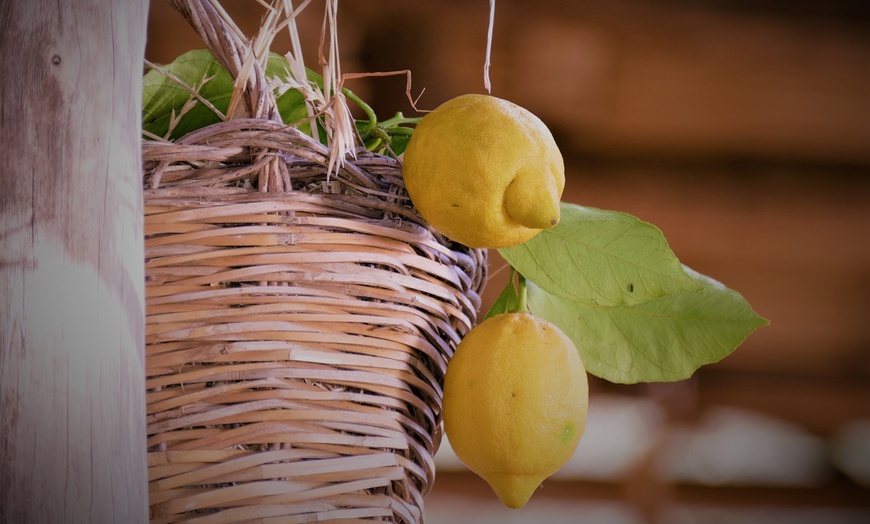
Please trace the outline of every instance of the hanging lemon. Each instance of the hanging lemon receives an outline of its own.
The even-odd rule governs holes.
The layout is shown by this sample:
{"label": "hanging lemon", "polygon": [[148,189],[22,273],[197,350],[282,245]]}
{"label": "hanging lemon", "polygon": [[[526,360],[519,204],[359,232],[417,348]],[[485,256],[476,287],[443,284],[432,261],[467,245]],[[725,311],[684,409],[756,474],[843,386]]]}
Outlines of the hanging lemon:
{"label": "hanging lemon", "polygon": [[458,458],[472,471],[487,481],[506,506],[516,508],[524,506],[542,481],[560,469],[574,454],[585,428],[588,405],[588,386],[585,368],[572,341],[553,324],[527,313],[506,313],[489,318],[469,332],[461,342],[448,366],[445,379],[443,410],[446,434]]}
{"label": "hanging lemon", "polygon": [[466,94],[449,100],[424,117],[414,131],[403,156],[403,175],[408,193],[421,216],[448,238],[474,248],[503,248],[523,243],[542,231],[556,225],[560,217],[559,205],[565,182],[563,158],[550,131],[538,117],[512,102],[488,95]]}

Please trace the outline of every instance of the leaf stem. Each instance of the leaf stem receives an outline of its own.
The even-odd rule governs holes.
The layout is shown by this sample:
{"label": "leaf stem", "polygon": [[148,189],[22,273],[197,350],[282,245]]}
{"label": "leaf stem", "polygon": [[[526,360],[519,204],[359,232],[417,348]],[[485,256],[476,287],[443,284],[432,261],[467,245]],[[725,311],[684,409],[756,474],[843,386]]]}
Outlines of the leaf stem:
{"label": "leaf stem", "polygon": [[377,125],[377,118],[372,108],[355,94],[347,88],[342,88],[342,92],[345,96],[347,98],[354,102],[365,114],[368,120],[368,125],[364,132],[368,132]]}
{"label": "leaf stem", "polygon": [[422,119],[422,117],[405,117],[401,112],[397,112],[393,117],[380,123],[381,127],[388,128],[404,124],[418,124]]}
{"label": "leaf stem", "polygon": [[524,313],[528,311],[528,298],[527,285],[526,278],[521,274],[517,271],[518,277],[518,300],[517,305],[513,312]]}
{"label": "leaf stem", "polygon": [[395,127],[387,128],[386,131],[391,136],[411,136],[414,130],[412,128],[397,126]]}

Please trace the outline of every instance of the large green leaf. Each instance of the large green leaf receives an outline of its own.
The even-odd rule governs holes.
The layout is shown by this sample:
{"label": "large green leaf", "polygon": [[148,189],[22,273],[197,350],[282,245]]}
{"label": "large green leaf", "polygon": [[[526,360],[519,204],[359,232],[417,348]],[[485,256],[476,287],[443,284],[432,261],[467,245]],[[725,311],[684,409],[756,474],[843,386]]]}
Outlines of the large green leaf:
{"label": "large green leaf", "polygon": [[676,293],[697,289],[698,285],[683,269],[659,229],[628,214],[561,203],[561,222],[553,229],[543,231],[535,237],[521,245],[499,250],[500,254],[522,275],[550,293],[566,299],[602,306],[634,305]]}
{"label": "large green leaf", "polygon": [[691,376],[700,366],[716,362],[730,354],[756,329],[769,323],[755,313],[739,293],[710,278],[686,268],[686,274],[698,284],[698,289],[663,297],[632,306],[594,306],[556,296],[531,283],[528,287],[528,304],[531,312],[556,324],[575,342],[588,372],[611,382],[626,383],[681,380]]}

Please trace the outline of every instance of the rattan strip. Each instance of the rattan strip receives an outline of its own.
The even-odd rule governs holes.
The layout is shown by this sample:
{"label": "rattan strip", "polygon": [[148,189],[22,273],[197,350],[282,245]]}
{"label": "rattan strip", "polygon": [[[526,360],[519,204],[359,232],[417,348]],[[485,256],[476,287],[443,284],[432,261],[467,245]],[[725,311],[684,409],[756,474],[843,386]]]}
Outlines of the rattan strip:
{"label": "rattan strip", "polygon": [[[434,454],[441,440],[441,388],[446,365],[458,341],[473,325],[485,276],[485,252],[450,243],[431,229],[416,213],[402,187],[400,165],[393,159],[365,153],[327,176],[328,151],[294,129],[263,120],[233,120],[202,129],[173,144],[146,142],[143,146],[145,175],[147,424],[152,522],[204,522],[423,521],[423,498],[434,480]],[[266,157],[284,163],[289,193],[260,192],[257,181]]]}

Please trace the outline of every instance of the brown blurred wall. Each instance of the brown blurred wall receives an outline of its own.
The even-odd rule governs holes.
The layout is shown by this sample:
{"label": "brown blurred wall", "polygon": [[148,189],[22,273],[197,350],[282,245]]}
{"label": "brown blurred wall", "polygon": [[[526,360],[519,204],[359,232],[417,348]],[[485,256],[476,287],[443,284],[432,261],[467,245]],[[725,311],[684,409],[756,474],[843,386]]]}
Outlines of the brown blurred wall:
{"label": "brown blurred wall", "polygon": [[[748,406],[797,423],[818,435],[829,435],[849,420],[870,416],[870,35],[870,9],[862,2],[704,1],[615,0],[610,2],[498,0],[491,67],[492,94],[513,100],[535,112],[551,127],[565,155],[568,177],[565,200],[585,205],[628,212],[660,227],[683,262],[741,292],[759,313],[772,321],[729,357],[698,372],[689,383],[696,415],[711,405]],[[343,72],[412,71],[414,97],[424,90],[418,106],[430,109],[456,94],[484,91],[483,74],[489,2],[369,0],[341,2],[339,24]],[[187,49],[202,46],[194,32],[164,1],[151,2],[147,58],[164,63]],[[398,111],[415,114],[405,94],[405,76],[350,80],[347,86],[369,101],[383,119]],[[313,2],[299,20],[308,62],[314,65],[322,15],[320,2]],[[252,34],[260,18],[254,2],[225,2],[245,32]],[[485,308],[504,285],[503,261],[494,255]],[[281,36],[272,50],[285,53],[288,41]],[[593,391],[621,389],[596,381]]]}

